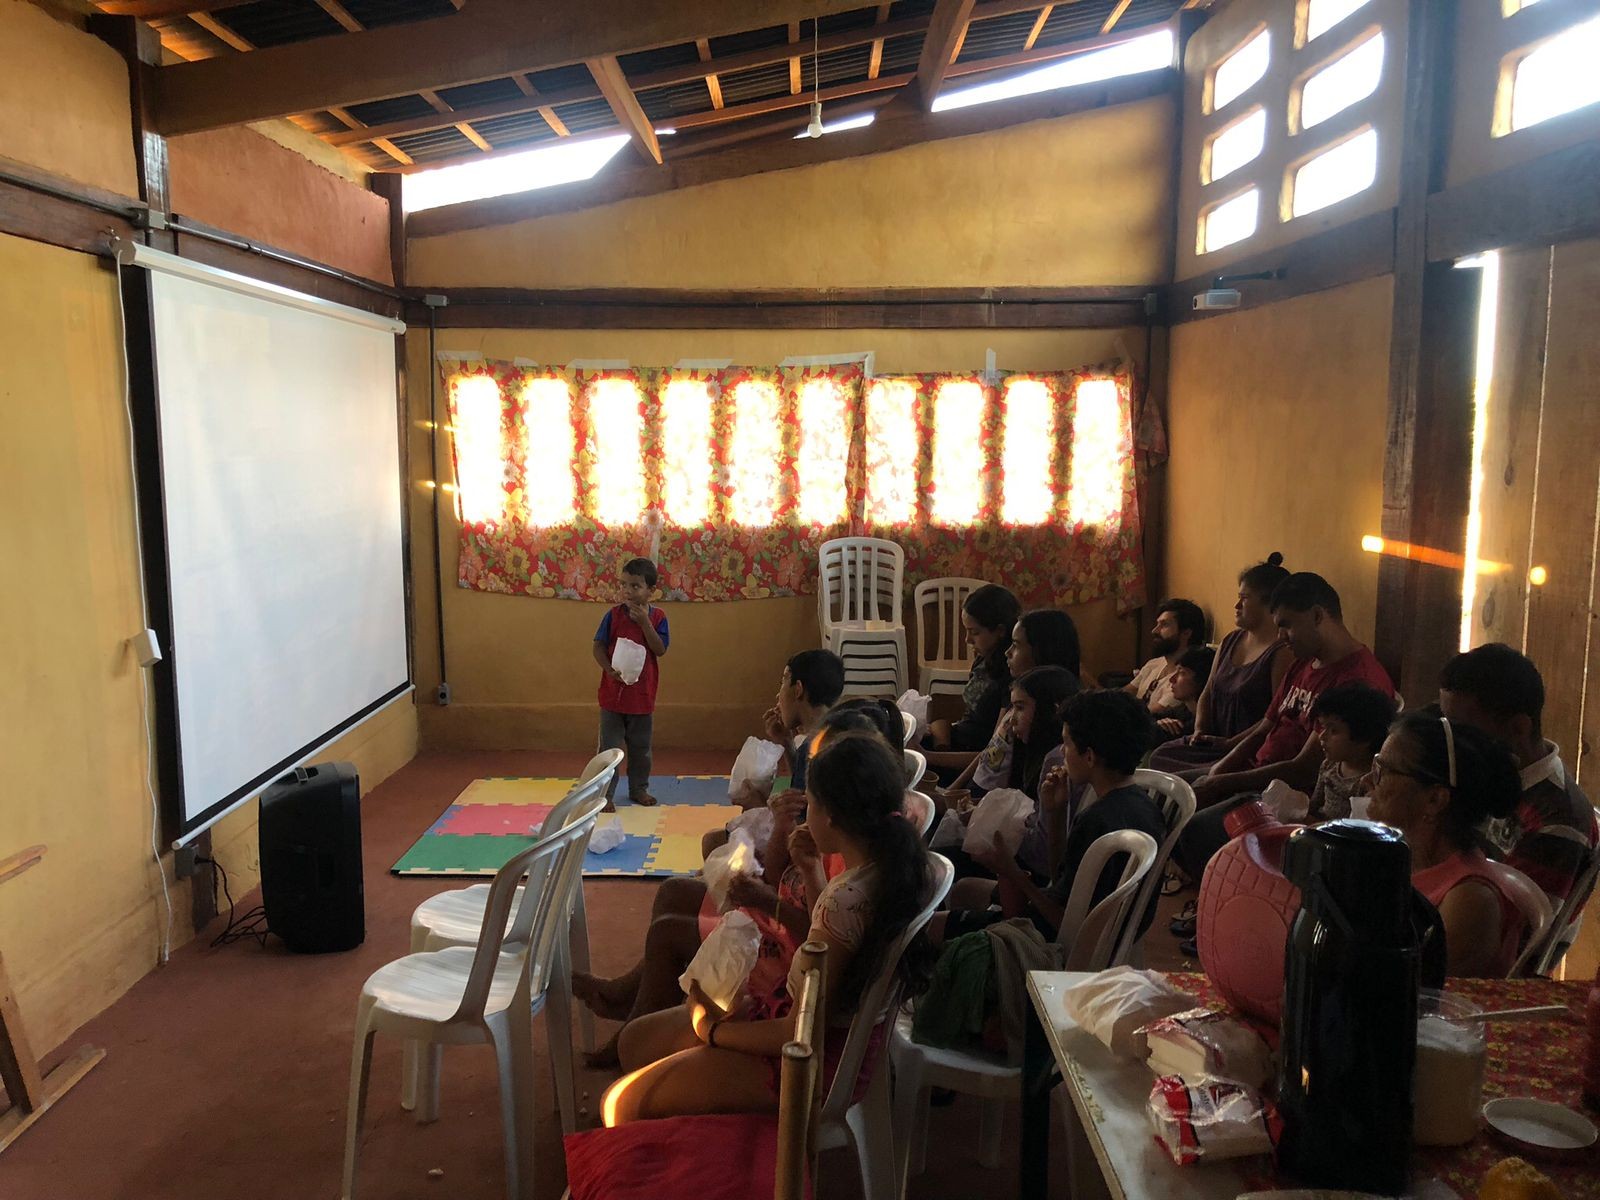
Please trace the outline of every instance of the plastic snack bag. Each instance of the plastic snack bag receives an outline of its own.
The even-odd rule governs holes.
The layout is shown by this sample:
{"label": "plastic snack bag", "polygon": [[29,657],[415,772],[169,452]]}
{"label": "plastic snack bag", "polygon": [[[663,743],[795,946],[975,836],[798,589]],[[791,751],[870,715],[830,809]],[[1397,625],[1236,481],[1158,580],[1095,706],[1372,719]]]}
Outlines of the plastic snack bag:
{"label": "plastic snack bag", "polygon": [[763,795],[771,791],[778,766],[782,759],[783,749],[779,744],[752,736],[746,738],[731,770],[728,796],[737,799],[745,788],[751,788]]}
{"label": "plastic snack bag", "polygon": [[1225,1013],[1206,1009],[1193,1009],[1156,1020],[1141,1030],[1148,1043],[1148,1065],[1157,1076],[1175,1075],[1190,1080],[1209,1078],[1233,1080],[1254,1088],[1264,1087],[1273,1075],[1272,1054],[1263,1039],[1243,1022]]}
{"label": "plastic snack bag", "polygon": [[954,810],[946,810],[930,841],[930,849],[938,850],[961,845],[968,829]]}
{"label": "plastic snack bag", "polygon": [[709,999],[725,1011],[732,1010],[757,960],[760,944],[760,933],[752,918],[740,909],[726,914],[706,938],[678,982],[687,996],[692,983],[698,983]]}
{"label": "plastic snack bag", "polygon": [[729,841],[706,857],[701,873],[708,891],[719,911],[726,907],[728,886],[735,875],[753,875],[758,868],[754,842],[745,830],[737,830],[731,833]]}
{"label": "plastic snack bag", "polygon": [[625,685],[631,685],[637,683],[642,674],[647,657],[645,645],[626,638],[620,638],[616,643],[613,651],[611,663],[612,667],[619,672]]}
{"label": "plastic snack bag", "polygon": [[1296,790],[1282,780],[1272,780],[1261,794],[1261,800],[1278,821],[1287,824],[1304,822],[1309,814],[1310,798],[1306,793]]}
{"label": "plastic snack bag", "polygon": [[1148,1102],[1148,1112],[1156,1140],[1179,1166],[1271,1152],[1282,1126],[1274,1107],[1251,1088],[1228,1080],[1205,1079],[1187,1083],[1176,1075],[1157,1078]]}
{"label": "plastic snack bag", "polygon": [[994,835],[998,833],[1008,853],[1014,855],[1024,835],[1027,819],[1034,809],[1034,801],[1019,789],[1002,788],[986,793],[971,815],[963,842],[963,849],[967,854],[987,853],[992,846]]}
{"label": "plastic snack bag", "polygon": [[908,690],[899,697],[896,703],[899,709],[910,714],[916,719],[919,729],[926,729],[928,725],[928,717],[930,701],[930,697],[919,693],[914,690]]}
{"label": "plastic snack bag", "polygon": [[1064,992],[1063,1001],[1067,1012],[1077,1024],[1097,1038],[1119,1057],[1144,1059],[1149,1051],[1142,1028],[1162,1017],[1194,1008],[1197,1002],[1194,997],[1176,988],[1161,973],[1124,966],[1102,971]]}
{"label": "plastic snack bag", "polygon": [[594,827],[587,847],[588,853],[605,854],[622,845],[626,837],[620,816],[612,815],[598,819]]}

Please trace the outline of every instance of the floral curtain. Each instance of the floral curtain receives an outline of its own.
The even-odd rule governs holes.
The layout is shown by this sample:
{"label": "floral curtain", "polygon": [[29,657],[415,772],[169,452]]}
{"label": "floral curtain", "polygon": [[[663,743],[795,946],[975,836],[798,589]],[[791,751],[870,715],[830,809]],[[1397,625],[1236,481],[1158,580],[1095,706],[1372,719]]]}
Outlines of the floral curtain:
{"label": "floral curtain", "polygon": [[1003,582],[1028,605],[1067,605],[1111,595],[1124,611],[1144,602],[1130,372],[1123,368],[1026,375],[923,375],[865,379],[861,366],[598,370],[441,359],[461,534],[458,582],[474,590],[586,600],[611,600],[620,564],[641,553],[658,562],[664,599],[703,602],[813,593],[820,543],[850,534],[889,537],[906,549],[908,580],[959,574]]}

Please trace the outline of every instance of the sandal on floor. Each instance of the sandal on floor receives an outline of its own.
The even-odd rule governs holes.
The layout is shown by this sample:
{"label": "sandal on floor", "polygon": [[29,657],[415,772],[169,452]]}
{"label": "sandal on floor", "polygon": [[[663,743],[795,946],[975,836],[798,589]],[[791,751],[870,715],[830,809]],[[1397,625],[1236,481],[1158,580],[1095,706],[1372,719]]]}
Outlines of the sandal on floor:
{"label": "sandal on floor", "polygon": [[1188,886],[1186,881],[1175,872],[1168,871],[1163,878],[1160,891],[1161,896],[1173,896],[1179,894]]}
{"label": "sandal on floor", "polygon": [[1173,936],[1181,938],[1193,938],[1195,934],[1197,925],[1197,902],[1191,899],[1184,906],[1179,913],[1169,924],[1169,928]]}
{"label": "sandal on floor", "polygon": [[1197,944],[1195,940],[1191,939],[1179,943],[1179,953],[1189,959],[1198,959],[1198,953]]}

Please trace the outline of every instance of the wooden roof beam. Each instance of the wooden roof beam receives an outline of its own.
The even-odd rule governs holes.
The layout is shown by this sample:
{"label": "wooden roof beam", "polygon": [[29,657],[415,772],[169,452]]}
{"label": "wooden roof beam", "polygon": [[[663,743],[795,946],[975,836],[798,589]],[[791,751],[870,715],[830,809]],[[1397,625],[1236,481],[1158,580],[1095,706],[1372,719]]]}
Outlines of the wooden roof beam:
{"label": "wooden roof beam", "polygon": [[1023,51],[1033,50],[1037,42],[1054,10],[1054,4],[1046,6],[1040,10],[1024,42]]}
{"label": "wooden roof beam", "polygon": [[100,11],[113,15],[128,16],[149,22],[178,18],[199,13],[206,13],[242,6],[254,0],[97,0],[96,6]]}
{"label": "wooden roof beam", "polygon": [[[162,132],[169,135],[221,127],[523,73],[743,31],[752,22],[748,0],[700,0],[692,6],[664,4],[657,0],[612,0],[604,5],[529,4],[524,0],[475,0],[458,12],[420,21],[268,48],[245,55],[175,64],[151,70]],[[761,20],[784,23],[852,10],[860,0],[765,0]]]}
{"label": "wooden roof beam", "polygon": [[[570,132],[548,103],[539,103],[533,108],[557,137],[564,138],[570,136]],[[521,73],[512,76],[513,81],[526,97],[539,99],[539,93],[527,76]]]}
{"label": "wooden roof beam", "polygon": [[1119,0],[1102,25],[1101,34],[1111,33],[1131,5],[1132,0]]}
{"label": "wooden roof beam", "polygon": [[[754,116],[809,106],[815,93],[808,92],[800,95],[778,96],[712,111],[682,115],[672,119],[674,127],[679,132],[723,124]],[[835,85],[821,89],[820,99],[825,102],[896,89],[909,83],[914,78],[909,72],[876,79]]]}
{"label": "wooden roof beam", "polygon": [[[718,76],[713,73],[705,76],[705,81],[710,101],[714,109],[721,109],[725,106]],[[713,59],[708,38],[698,38],[695,44],[700,61],[708,62]]]}
{"label": "wooden roof beam", "polygon": [[974,0],[937,0],[925,38],[914,83],[907,93],[923,110],[930,111],[962,43],[974,9]]}
{"label": "wooden roof beam", "polygon": [[[881,72],[882,59],[885,40],[882,36],[872,39],[869,57],[868,78],[873,79],[877,78]],[[886,2],[878,5],[874,26],[882,26],[887,22],[891,4]]]}
{"label": "wooden roof beam", "polygon": [[663,162],[660,146],[651,120],[644,112],[628,83],[616,56],[602,56],[587,61],[587,66],[620,125],[630,134],[636,149],[659,165]]}

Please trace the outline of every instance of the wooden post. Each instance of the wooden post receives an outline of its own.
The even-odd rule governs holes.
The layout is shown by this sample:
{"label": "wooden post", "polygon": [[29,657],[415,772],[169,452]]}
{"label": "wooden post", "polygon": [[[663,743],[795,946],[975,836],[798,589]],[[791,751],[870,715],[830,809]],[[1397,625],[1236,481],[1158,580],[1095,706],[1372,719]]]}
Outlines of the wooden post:
{"label": "wooden post", "polygon": [[[82,1047],[48,1074],[42,1074],[36,1057],[26,1035],[13,986],[0,955],[0,1077],[12,1106],[0,1116],[0,1152],[10,1145],[106,1055],[102,1048]],[[0,861],[0,883],[16,877],[40,861],[47,848],[38,844]]]}
{"label": "wooden post", "polygon": [[[161,69],[161,46],[156,29],[132,17],[95,14],[90,17],[89,29],[122,55],[128,71],[133,144],[140,199],[146,203],[152,212],[164,215],[171,210],[166,138],[154,129],[153,72]],[[146,233],[146,241],[151,247],[170,252],[175,251],[176,237],[171,231],[151,229]]]}

